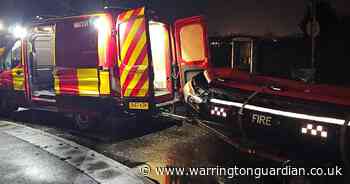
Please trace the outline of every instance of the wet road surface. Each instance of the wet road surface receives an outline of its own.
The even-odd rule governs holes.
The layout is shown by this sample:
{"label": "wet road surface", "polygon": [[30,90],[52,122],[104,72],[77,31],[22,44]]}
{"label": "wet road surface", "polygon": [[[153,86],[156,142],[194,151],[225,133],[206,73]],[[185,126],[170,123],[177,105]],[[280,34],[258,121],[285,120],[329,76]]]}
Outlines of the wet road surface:
{"label": "wet road surface", "polygon": [[29,183],[34,184],[63,184],[76,183],[97,184],[97,182],[68,164],[60,161],[59,159],[40,149],[32,146],[32,145],[12,136],[9,136],[3,133],[0,133],[0,142],[1,146],[0,153],[0,158],[1,162],[0,167],[0,183],[7,184],[25,184]]}
{"label": "wet road surface", "polygon": [[57,113],[40,112],[30,110],[13,113],[11,120],[42,130],[63,138],[68,139],[90,148],[130,167],[136,170],[145,165],[149,167],[151,171],[148,176],[159,183],[166,184],[212,184],[235,183],[240,184],[271,183],[283,183],[284,178],[277,177],[258,179],[251,177],[236,176],[232,179],[228,179],[227,176],[184,176],[172,177],[160,176],[155,173],[155,168],[168,166],[175,167],[223,167],[228,168],[236,166],[243,168],[250,167],[270,167],[277,166],[271,162],[255,158],[248,155],[244,155],[209,132],[187,123],[175,121],[170,121],[166,119],[158,119],[154,120],[146,119],[131,121],[112,120],[103,122],[93,130],[88,132],[83,133],[74,128],[72,120]]}
{"label": "wet road surface", "polygon": [[115,184],[113,183],[127,184],[131,183],[138,184],[152,184],[153,182],[146,178],[139,175],[129,168],[116,161],[111,159],[88,148],[67,140],[42,131],[13,123],[5,121],[0,121],[0,141],[1,145],[0,154],[0,183],[7,184],[24,184],[28,183],[33,184],[73,184]]}

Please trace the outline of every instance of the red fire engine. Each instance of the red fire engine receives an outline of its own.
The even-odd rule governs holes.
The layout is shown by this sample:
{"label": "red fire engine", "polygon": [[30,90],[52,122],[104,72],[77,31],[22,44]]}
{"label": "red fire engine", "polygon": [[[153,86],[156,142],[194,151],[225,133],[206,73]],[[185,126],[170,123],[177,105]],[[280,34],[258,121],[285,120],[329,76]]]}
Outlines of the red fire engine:
{"label": "red fire engine", "polygon": [[99,119],[112,114],[119,115],[152,114],[157,113],[157,108],[170,105],[179,100],[179,93],[184,85],[193,76],[207,67],[208,60],[206,26],[202,17],[193,17],[177,20],[174,25],[151,19],[145,7],[117,13],[112,11],[105,13],[43,20],[32,25],[26,37],[15,42],[12,48],[8,48],[0,64],[0,107],[2,113],[9,113],[21,107],[73,114],[78,127],[83,129],[88,127]]}
{"label": "red fire engine", "polygon": [[[226,65],[219,63],[215,64],[227,67],[211,67],[206,71],[192,78],[183,89],[186,102],[206,125],[210,124],[210,128],[214,128],[215,132],[243,151],[277,161],[298,160],[309,158],[308,161],[320,162],[320,160],[327,161],[342,160],[349,164],[350,133],[349,129],[350,95],[350,88],[332,85],[309,82],[313,73],[310,69],[296,68],[291,72],[297,81],[274,75],[279,72],[283,76],[291,68],[287,65],[300,66],[305,65],[305,60],[297,59],[296,54],[286,55],[276,60],[272,58],[282,53],[286,53],[286,44],[281,44],[278,40],[260,41],[256,38],[248,37],[239,37],[224,41],[215,41],[211,42],[212,47],[225,47],[229,54],[224,56],[228,58]],[[272,47],[272,51],[268,55],[269,59],[260,58],[261,54],[256,52]],[[297,53],[306,52],[305,49]],[[295,53],[297,48],[291,50]],[[287,63],[290,59],[293,63]],[[305,46],[298,48],[302,50]]]}

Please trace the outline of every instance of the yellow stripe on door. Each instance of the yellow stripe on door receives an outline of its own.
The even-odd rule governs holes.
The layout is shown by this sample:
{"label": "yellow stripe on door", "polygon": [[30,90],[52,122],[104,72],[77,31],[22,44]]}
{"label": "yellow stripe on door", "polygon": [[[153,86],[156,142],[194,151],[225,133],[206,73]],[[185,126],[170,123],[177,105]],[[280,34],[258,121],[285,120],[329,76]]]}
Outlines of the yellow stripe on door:
{"label": "yellow stripe on door", "polygon": [[97,69],[77,69],[78,88],[80,97],[81,96],[98,96],[99,94],[99,89],[98,85],[99,81],[98,78],[98,74]]}
{"label": "yellow stripe on door", "polygon": [[124,60],[127,52],[128,51],[130,46],[132,42],[135,38],[135,36],[137,32],[141,27],[142,23],[144,20],[144,18],[137,18],[132,26],[131,30],[127,34],[124,42],[123,43],[122,49],[121,52],[121,56],[122,60]]}
{"label": "yellow stripe on door", "polygon": [[125,14],[123,18],[124,19],[119,20],[122,21],[126,21],[131,18],[131,17],[134,12],[134,10],[130,10],[126,12],[125,13]]}
{"label": "yellow stripe on door", "polygon": [[100,71],[100,95],[109,95],[111,91],[110,90],[110,84],[109,71]]}
{"label": "yellow stripe on door", "polygon": [[140,80],[144,72],[146,72],[148,66],[147,65],[148,61],[148,57],[145,57],[141,65],[138,66],[137,71],[136,71],[134,76],[130,83],[127,87],[127,91],[126,89],[124,96],[130,96],[132,91],[136,86],[137,84]]}
{"label": "yellow stripe on door", "polygon": [[141,88],[138,94],[137,93],[137,97],[142,97],[146,96],[149,90],[149,81],[147,78],[147,80]]}
{"label": "yellow stripe on door", "polygon": [[54,75],[54,84],[55,94],[59,95],[61,93],[60,90],[60,81],[58,75]]}
{"label": "yellow stripe on door", "polygon": [[24,71],[23,67],[19,68],[16,68],[12,69],[12,75],[13,89],[19,91],[23,91],[24,89]]}
{"label": "yellow stripe on door", "polygon": [[122,72],[121,77],[121,84],[123,84],[124,85],[126,78],[128,75],[131,68],[135,67],[135,62],[136,64],[137,59],[140,55],[144,46],[146,43],[146,35],[144,32],[141,38],[137,44],[137,45],[130,58],[129,61]]}

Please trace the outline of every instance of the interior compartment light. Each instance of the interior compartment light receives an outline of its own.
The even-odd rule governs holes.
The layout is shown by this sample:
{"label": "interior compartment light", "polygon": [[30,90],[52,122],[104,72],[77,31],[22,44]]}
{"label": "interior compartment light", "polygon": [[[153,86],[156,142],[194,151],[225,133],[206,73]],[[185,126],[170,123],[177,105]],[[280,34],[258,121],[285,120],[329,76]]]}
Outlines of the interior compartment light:
{"label": "interior compartment light", "polygon": [[19,25],[15,25],[15,26],[10,28],[9,30],[13,35],[16,38],[22,39],[26,37],[28,33],[27,29]]}
{"label": "interior compartment light", "polygon": [[101,32],[103,32],[103,33],[108,31],[110,26],[109,27],[109,23],[108,20],[106,16],[102,16],[98,17],[93,20],[93,24],[95,28]]}

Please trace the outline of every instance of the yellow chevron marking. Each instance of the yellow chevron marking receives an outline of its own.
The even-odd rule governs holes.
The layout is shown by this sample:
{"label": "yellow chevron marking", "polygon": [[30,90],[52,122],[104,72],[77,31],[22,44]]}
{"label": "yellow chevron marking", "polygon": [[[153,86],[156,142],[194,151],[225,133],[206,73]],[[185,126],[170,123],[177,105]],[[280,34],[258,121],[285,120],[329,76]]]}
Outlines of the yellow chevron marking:
{"label": "yellow chevron marking", "polygon": [[134,10],[130,10],[130,11],[125,12],[125,16],[119,21],[125,21],[129,19],[130,19],[131,16],[134,12]]}
{"label": "yellow chevron marking", "polygon": [[145,8],[143,6],[142,8],[138,15],[139,16],[145,15]]}
{"label": "yellow chevron marking", "polygon": [[20,68],[16,68],[12,69],[12,78],[13,86],[14,90],[20,91],[24,90],[24,70],[21,66]]}
{"label": "yellow chevron marking", "polygon": [[126,89],[124,96],[130,96],[130,95],[132,91],[136,86],[137,84],[140,80],[143,74],[146,70],[147,69],[148,57],[145,57],[142,63],[138,68],[133,78],[130,83],[127,87],[127,91]]}
{"label": "yellow chevron marking", "polygon": [[146,43],[146,33],[144,32],[141,37],[141,38],[137,44],[135,49],[132,54],[127,65],[125,67],[123,71],[120,72],[122,72],[121,77],[121,84],[124,84],[126,79],[128,75],[130,70],[134,67],[137,67],[135,64],[144,47]]}
{"label": "yellow chevron marking", "polygon": [[109,71],[100,71],[100,94],[102,95],[106,95],[110,94],[110,86]]}
{"label": "yellow chevron marking", "polygon": [[149,90],[149,81],[147,78],[147,81],[146,81],[137,95],[137,97],[142,97],[146,96]]}
{"label": "yellow chevron marking", "polygon": [[123,61],[124,59],[126,54],[129,49],[130,45],[135,37],[135,35],[140,28],[142,23],[144,19],[143,18],[139,18],[137,19],[136,19],[129,33],[126,34],[128,34],[123,44],[121,52],[121,57]]}

